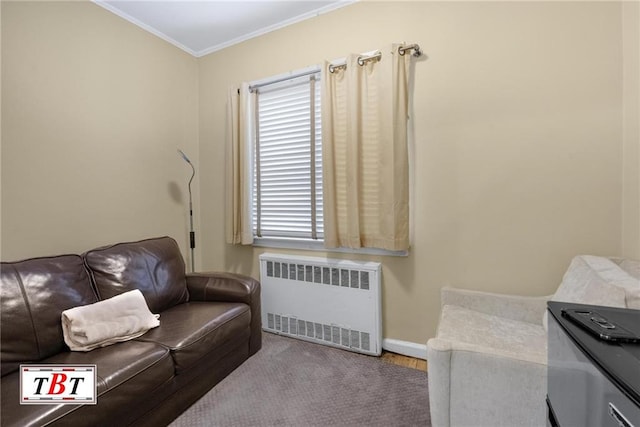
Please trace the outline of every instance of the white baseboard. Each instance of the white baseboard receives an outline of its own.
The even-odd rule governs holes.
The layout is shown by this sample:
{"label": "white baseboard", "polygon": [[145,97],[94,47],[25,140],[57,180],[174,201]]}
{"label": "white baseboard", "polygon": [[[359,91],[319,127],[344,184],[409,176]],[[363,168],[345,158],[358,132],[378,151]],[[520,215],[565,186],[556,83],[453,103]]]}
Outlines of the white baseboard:
{"label": "white baseboard", "polygon": [[393,339],[385,338],[382,342],[382,348],[388,351],[399,354],[424,360],[427,360],[427,349],[426,344],[421,344]]}

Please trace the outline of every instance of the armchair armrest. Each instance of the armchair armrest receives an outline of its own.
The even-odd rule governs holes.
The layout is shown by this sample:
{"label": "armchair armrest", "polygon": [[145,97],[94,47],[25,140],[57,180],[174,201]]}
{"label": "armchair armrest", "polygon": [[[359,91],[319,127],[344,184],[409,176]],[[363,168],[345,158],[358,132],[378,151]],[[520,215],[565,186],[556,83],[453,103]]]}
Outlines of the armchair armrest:
{"label": "armchair armrest", "polygon": [[491,426],[502,425],[544,425],[546,418],[546,407],[544,403],[547,369],[546,358],[527,354],[514,354],[476,345],[437,338],[433,338],[427,341],[428,381],[431,418],[432,426],[473,425]]}
{"label": "armchair armrest", "polygon": [[251,312],[251,334],[249,352],[250,356],[261,348],[261,336],[262,332],[261,317],[260,283],[251,277],[234,273],[222,272],[204,272],[202,273],[187,273],[186,278],[187,286],[191,301],[208,301],[231,302],[240,302],[249,305]]}
{"label": "armchair armrest", "polygon": [[484,292],[444,287],[441,291],[441,306],[448,305],[454,305],[462,307],[487,314],[494,315],[514,320],[542,325],[542,321],[546,308],[546,303],[553,295],[535,297],[519,296]]}

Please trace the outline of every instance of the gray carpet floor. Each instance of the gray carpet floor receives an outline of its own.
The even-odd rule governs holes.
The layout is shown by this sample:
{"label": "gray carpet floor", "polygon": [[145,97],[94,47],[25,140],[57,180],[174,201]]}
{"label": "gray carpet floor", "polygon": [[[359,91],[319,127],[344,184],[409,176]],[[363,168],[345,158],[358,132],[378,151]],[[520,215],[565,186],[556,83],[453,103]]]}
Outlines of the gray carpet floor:
{"label": "gray carpet floor", "polygon": [[217,385],[172,423],[169,427],[252,426],[430,426],[427,377],[425,372],[390,364],[377,358],[290,338],[264,333],[262,349]]}

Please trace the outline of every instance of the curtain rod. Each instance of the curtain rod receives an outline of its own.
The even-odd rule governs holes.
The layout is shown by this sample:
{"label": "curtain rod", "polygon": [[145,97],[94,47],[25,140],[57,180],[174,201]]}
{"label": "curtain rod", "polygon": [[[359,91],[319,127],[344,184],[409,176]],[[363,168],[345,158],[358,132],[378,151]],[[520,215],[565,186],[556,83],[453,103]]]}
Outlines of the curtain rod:
{"label": "curtain rod", "polygon": [[[360,66],[364,66],[367,62],[374,61],[379,61],[382,56],[381,52],[377,51],[371,55],[366,56],[362,55],[357,58],[357,61]],[[344,64],[335,65],[331,63],[328,68],[331,73],[333,73],[339,70],[346,69],[348,65]]]}
{"label": "curtain rod", "polygon": [[[398,52],[402,57],[408,51],[413,50],[413,56],[418,57],[422,55],[422,53],[418,44],[413,44],[406,46],[401,46],[398,48]],[[360,66],[364,66],[366,63],[374,60],[379,61],[382,55],[379,51],[369,56],[359,56],[357,61]],[[341,70],[347,69],[347,64],[342,64],[336,65],[330,64],[328,68],[331,73]]]}
{"label": "curtain rod", "polygon": [[[320,68],[315,68],[313,69],[290,75],[266,82],[254,84],[249,86],[249,91],[252,92],[262,87],[286,81],[291,79],[315,74],[320,72]],[[403,56],[408,51],[413,50],[413,56],[418,57],[422,55],[422,52],[418,44],[413,44],[406,46],[400,46],[398,49],[398,53]],[[382,53],[379,50],[370,56],[362,55],[358,57],[358,64],[363,66],[368,62],[375,60],[381,60]],[[331,73],[339,70],[346,69],[346,64],[342,64],[336,65],[330,64],[328,68]]]}
{"label": "curtain rod", "polygon": [[414,57],[418,57],[422,55],[422,52],[418,44],[412,44],[408,46],[402,46],[398,48],[398,52],[400,55],[404,55],[408,50],[414,50],[413,55]]}

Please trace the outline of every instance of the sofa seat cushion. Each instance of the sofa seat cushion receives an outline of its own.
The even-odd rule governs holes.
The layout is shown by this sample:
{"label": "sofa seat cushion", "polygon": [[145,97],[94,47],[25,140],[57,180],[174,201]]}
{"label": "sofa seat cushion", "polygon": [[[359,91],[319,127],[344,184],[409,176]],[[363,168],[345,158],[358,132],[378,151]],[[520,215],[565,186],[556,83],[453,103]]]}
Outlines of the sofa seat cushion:
{"label": "sofa seat cushion", "polygon": [[170,349],[174,362],[176,374],[191,367],[208,354],[214,352],[231,339],[236,339],[241,336],[250,336],[250,329],[251,313],[248,305],[241,303],[215,302],[190,302],[175,306],[161,313],[160,320],[160,326],[151,330],[135,340],[156,342]]}
{"label": "sofa seat cushion", "polygon": [[456,342],[457,348],[516,359],[535,363],[546,364],[546,345],[547,339],[545,330],[541,325],[514,320],[480,312],[453,305],[443,305],[438,328],[437,337],[441,339]]}
{"label": "sofa seat cushion", "polygon": [[[83,415],[83,425],[91,425],[91,420],[84,418],[89,415],[117,420],[117,414],[110,412],[130,405],[131,396],[149,395],[161,385],[172,379],[174,373],[173,362],[168,349],[154,343],[129,341],[87,352],[63,352],[38,362],[38,364],[95,364],[97,368],[97,405]],[[67,417],[84,406],[82,405],[19,405],[19,371],[2,377],[1,413],[3,426],[16,426],[45,425],[62,417]]]}

